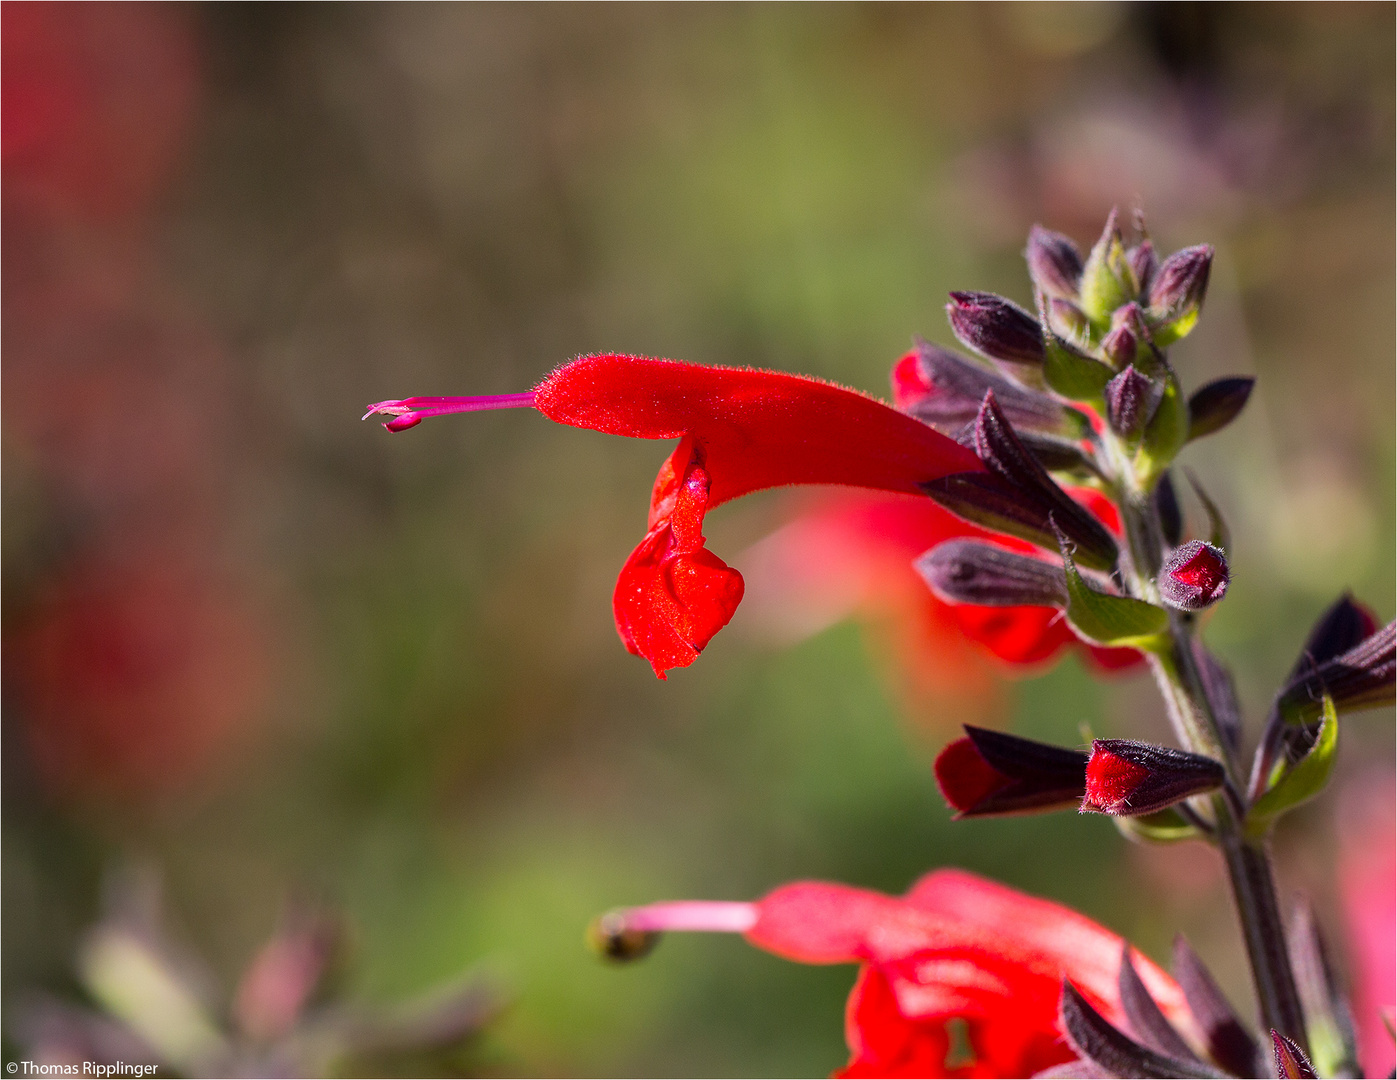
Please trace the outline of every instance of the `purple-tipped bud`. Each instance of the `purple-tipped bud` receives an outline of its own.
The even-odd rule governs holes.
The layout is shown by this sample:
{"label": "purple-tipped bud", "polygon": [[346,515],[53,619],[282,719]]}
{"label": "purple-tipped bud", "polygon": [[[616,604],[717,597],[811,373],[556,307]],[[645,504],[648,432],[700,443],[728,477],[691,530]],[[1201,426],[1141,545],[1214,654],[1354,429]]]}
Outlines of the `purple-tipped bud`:
{"label": "purple-tipped bud", "polygon": [[1121,306],[1139,298],[1139,286],[1126,255],[1118,222],[1118,212],[1114,208],[1109,216],[1102,234],[1088,256],[1083,271],[1079,293],[1079,305],[1092,321],[1099,326],[1110,321],[1112,314]]}
{"label": "purple-tipped bud", "polygon": [[1291,680],[1280,694],[1276,706],[1279,715],[1291,724],[1311,722],[1320,715],[1322,700],[1326,694],[1332,698],[1337,709],[1341,711],[1390,704],[1394,701],[1394,677],[1397,673],[1397,650],[1394,646],[1394,623],[1389,623],[1353,648],[1316,666],[1308,666],[1300,676]]}
{"label": "purple-tipped bud", "polygon": [[1240,413],[1247,402],[1256,380],[1252,377],[1229,377],[1210,382],[1196,391],[1189,399],[1189,427],[1188,438],[1192,440],[1212,433],[1225,427]]}
{"label": "purple-tipped bud", "polygon": [[1091,331],[1090,323],[1085,314],[1077,305],[1068,300],[1057,298],[1047,299],[1045,307],[1047,322],[1054,333],[1063,338],[1080,343],[1085,343],[1089,340]]}
{"label": "purple-tipped bud", "polygon": [[1035,225],[1030,232],[1025,256],[1031,278],[1036,286],[1049,297],[1071,299],[1076,297],[1083,268],[1083,261],[1079,250],[1073,241],[1065,235]]}
{"label": "purple-tipped bud", "polygon": [[1149,290],[1158,267],[1158,259],[1151,241],[1147,239],[1127,252],[1127,258],[1142,292],[1147,294]]}
{"label": "purple-tipped bud", "polygon": [[1114,328],[1103,340],[1101,347],[1103,352],[1114,367],[1119,369],[1132,363],[1137,353],[1138,339],[1129,327],[1122,326]]}
{"label": "purple-tipped bud", "polygon": [[1081,810],[1117,815],[1142,815],[1157,812],[1193,796],[1218,789],[1225,781],[1224,765],[1214,759],[1171,748],[1127,740],[1094,740],[1086,776],[1086,788]]}
{"label": "purple-tipped bud", "polygon": [[1289,1038],[1272,1029],[1270,1032],[1273,1044],[1276,1076],[1282,1080],[1315,1080],[1317,1074],[1301,1047]]}
{"label": "purple-tipped bud", "polygon": [[1198,245],[1174,253],[1159,267],[1149,290],[1149,314],[1158,345],[1167,345],[1187,334],[1196,322],[1206,294],[1214,248],[1208,245]]}
{"label": "purple-tipped bud", "polygon": [[990,359],[1017,364],[1041,365],[1045,356],[1041,325],[1031,314],[1009,300],[994,294],[979,292],[953,292],[947,308],[948,317],[954,333],[963,344]]}
{"label": "purple-tipped bud", "polygon": [[965,725],[966,737],[948,744],[937,757],[933,771],[943,795],[959,817],[1002,815],[1066,808],[1079,802],[1085,790],[1087,754],[1002,733]]}
{"label": "purple-tipped bud", "polygon": [[1158,587],[1165,603],[1178,609],[1189,611],[1201,610],[1219,601],[1225,594],[1229,581],[1229,568],[1223,551],[1211,544],[1198,540],[1191,540],[1174,551],[1159,574]]}
{"label": "purple-tipped bud", "polygon": [[1149,291],[1149,307],[1156,312],[1176,312],[1201,306],[1206,293],[1214,250],[1211,245],[1198,245],[1180,250],[1169,256],[1160,267]]}
{"label": "purple-tipped bud", "polygon": [[[1135,369],[1134,364],[1127,364],[1124,370],[1108,382],[1104,394],[1107,418],[1112,430],[1124,438],[1131,439],[1138,437],[1148,424],[1159,404],[1163,391],[1162,387]],[[1112,333],[1130,333],[1125,328]]]}
{"label": "purple-tipped bud", "polygon": [[1065,607],[1068,599],[1062,567],[979,541],[958,539],[945,542],[920,557],[914,565],[925,581],[941,599],[954,604],[964,603],[991,606],[1042,606]]}

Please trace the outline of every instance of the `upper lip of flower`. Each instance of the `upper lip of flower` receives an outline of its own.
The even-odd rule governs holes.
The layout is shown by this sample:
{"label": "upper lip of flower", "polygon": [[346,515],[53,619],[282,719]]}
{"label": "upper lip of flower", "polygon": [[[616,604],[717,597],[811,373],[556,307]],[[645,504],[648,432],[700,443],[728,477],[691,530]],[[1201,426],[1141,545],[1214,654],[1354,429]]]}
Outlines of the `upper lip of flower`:
{"label": "upper lip of flower", "polygon": [[705,366],[643,357],[606,354],[581,357],[556,369],[530,393],[491,398],[410,398],[376,402],[365,415],[390,415],[389,430],[404,430],[428,416],[483,409],[531,406],[557,422],[629,437],[682,440],[661,470],[652,493],[647,535],[624,566],[613,601],[617,628],[627,648],[649,660],[661,679],[668,668],[687,666],[731,616],[741,598],[742,576],[707,551],[701,529],[706,511],[733,498],[765,488],[795,484],[840,484],[919,494],[927,482],[952,474],[984,470],[974,453],[926,425],[864,394],[821,380],[774,371]]}

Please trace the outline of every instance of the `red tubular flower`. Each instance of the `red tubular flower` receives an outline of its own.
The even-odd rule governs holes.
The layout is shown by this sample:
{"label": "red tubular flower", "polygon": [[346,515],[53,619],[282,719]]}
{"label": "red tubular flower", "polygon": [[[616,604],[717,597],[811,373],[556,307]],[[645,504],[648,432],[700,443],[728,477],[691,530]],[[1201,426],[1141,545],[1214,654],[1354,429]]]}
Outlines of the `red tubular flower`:
{"label": "red tubular flower", "polygon": [[[852,1057],[840,1076],[923,1077],[1028,1076],[1075,1058],[1059,1027],[1058,1002],[1064,977],[1113,1025],[1129,1027],[1118,983],[1123,939],[1071,910],[952,868],[926,875],[902,898],[836,884],[807,882],[785,885],[753,904],[715,903],[708,919],[702,903],[660,904],[608,915],[613,931],[711,930],[743,933],[752,944],[789,959],[816,964],[855,962],[862,965],[846,1009],[846,1035]],[[1159,968],[1140,957],[1136,970],[1159,1008],[1174,1025],[1194,1035],[1194,1024],[1179,986]]]}
{"label": "red tubular flower", "polygon": [[556,369],[530,394],[493,398],[416,398],[376,403],[366,413],[391,416],[385,427],[401,431],[428,415],[530,405],[556,422],[634,438],[682,440],[660,470],[652,494],[647,533],[622,569],[613,598],[617,630],[629,651],[648,659],[661,679],[669,668],[687,666],[730,619],[743,595],[742,576],[706,549],[701,527],[707,510],[726,501],[765,488],[797,484],[842,484],[919,495],[922,483],[954,473],[983,469],[975,455],[946,436],[866,395],[820,380],[771,371],[702,366],[665,360],[605,354],[582,357]]}

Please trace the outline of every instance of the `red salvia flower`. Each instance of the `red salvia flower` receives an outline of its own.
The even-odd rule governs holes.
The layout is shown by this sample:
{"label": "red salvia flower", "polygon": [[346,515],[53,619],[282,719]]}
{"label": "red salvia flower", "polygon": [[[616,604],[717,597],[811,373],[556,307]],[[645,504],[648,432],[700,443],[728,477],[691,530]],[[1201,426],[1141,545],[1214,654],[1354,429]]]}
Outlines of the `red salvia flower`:
{"label": "red salvia flower", "polygon": [[423,417],[482,409],[531,406],[557,422],[627,437],[682,440],[661,469],[652,492],[647,534],[621,569],[613,602],[617,630],[629,651],[648,659],[661,679],[669,668],[686,667],[729,620],[744,594],[742,576],[706,549],[701,525],[708,510],[735,497],[766,488],[797,484],[841,484],[898,492],[921,493],[921,484],[950,474],[983,469],[975,455],[946,436],[864,394],[816,379],[771,371],[702,366],[665,360],[606,354],[579,358],[553,371],[532,393],[489,398],[414,398],[376,403],[367,413],[391,416],[385,427],[395,431],[416,425]]}
{"label": "red salvia flower", "polygon": [[[1129,1027],[1118,984],[1123,939],[1076,912],[958,870],[946,869],[927,874],[902,898],[836,884],[803,881],[783,886],[756,903],[669,902],[613,913],[597,924],[606,940],[630,941],[633,954],[664,930],[705,930],[743,933],[752,944],[789,959],[816,964],[855,962],[862,965],[846,1009],[846,1036],[852,1056],[841,1076],[924,1077],[1028,1076],[1076,1058],[1059,1028],[1058,1005],[1063,980],[1067,978],[1112,1025]],[[1190,1033],[1195,1026],[1179,987],[1170,976],[1142,957],[1135,967],[1153,1000],[1172,1023]]]}

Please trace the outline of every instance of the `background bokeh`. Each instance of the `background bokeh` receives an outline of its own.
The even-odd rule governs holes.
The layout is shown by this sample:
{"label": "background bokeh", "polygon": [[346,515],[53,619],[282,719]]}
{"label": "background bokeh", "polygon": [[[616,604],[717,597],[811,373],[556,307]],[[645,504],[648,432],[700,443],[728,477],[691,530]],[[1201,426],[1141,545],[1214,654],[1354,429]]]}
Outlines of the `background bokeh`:
{"label": "background bokeh", "polygon": [[[948,288],[992,289],[1028,301],[1021,242],[1034,221],[1091,241],[1112,204],[1143,207],[1161,250],[1207,241],[1218,249],[1204,321],[1174,355],[1186,387],[1226,373],[1260,379],[1242,420],[1186,454],[1233,528],[1233,586],[1207,637],[1234,666],[1253,730],[1316,614],[1347,587],[1390,620],[1394,606],[1394,8],[1390,5],[366,5],[4,6],[4,655],[3,980],[7,1058],[34,1044],[16,1020],[34,1000],[83,1001],[76,959],[114,878],[135,868],[162,883],[167,932],[204,965],[215,1012],[292,897],[338,913],[347,930],[339,994],[365,1006],[398,1001],[476,970],[510,1002],[479,1038],[430,1067],[491,1074],[822,1075],[843,1061],[841,1013],[852,970],[792,966],[725,937],[673,938],[642,965],[605,967],[583,946],[586,922],[606,907],[667,897],[749,898],[793,877],[827,877],[898,892],[926,868],[958,864],[1079,907],[1161,959],[1184,928],[1239,1002],[1250,995],[1217,858],[1199,844],[1150,851],[1127,845],[1107,820],[1061,816],[951,824],[928,765],[958,723],[974,718],[1068,743],[1094,732],[1164,737],[1164,719],[1147,678],[1093,679],[1074,658],[994,690],[912,701],[880,635],[849,619],[793,636],[745,607],[694,666],[661,683],[615,639],[609,591],[640,529],[662,450],[505,412],[431,422],[399,437],[358,421],[365,402],[414,394],[518,392],[573,354],[609,350],[809,372],[877,393],[914,333],[949,344],[942,308]],[[1348,933],[1337,860],[1375,830],[1391,856],[1393,717],[1388,709],[1346,723],[1338,785],[1278,837],[1284,891],[1309,890],[1336,943]],[[780,492],[747,499],[709,518],[711,546],[732,561],[791,515],[793,503]]]}

